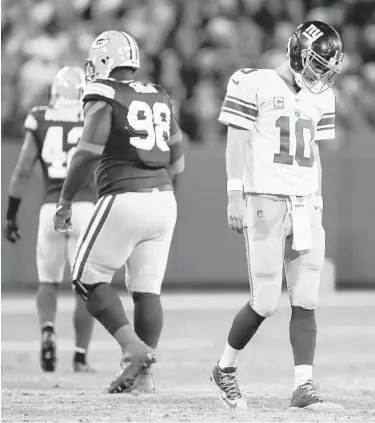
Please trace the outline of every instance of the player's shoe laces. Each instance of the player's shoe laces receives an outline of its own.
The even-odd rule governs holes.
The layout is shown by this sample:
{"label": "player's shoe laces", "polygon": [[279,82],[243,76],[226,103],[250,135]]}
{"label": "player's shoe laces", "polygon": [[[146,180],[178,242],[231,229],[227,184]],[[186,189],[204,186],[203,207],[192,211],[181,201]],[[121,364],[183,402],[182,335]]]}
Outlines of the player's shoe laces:
{"label": "player's shoe laces", "polygon": [[56,336],[54,332],[46,330],[42,332],[42,337],[40,355],[40,361],[41,367],[44,371],[49,372],[54,372],[56,367]]}
{"label": "player's shoe laces", "polygon": [[121,363],[122,370],[116,375],[116,379],[112,382],[108,390],[109,393],[114,393],[129,392],[133,386],[136,379],[141,373],[145,369],[149,368],[152,364],[156,362],[154,351],[152,349],[142,342],[132,342],[129,346],[126,351],[123,352],[123,356]]}
{"label": "player's shoe laces", "polygon": [[133,385],[132,390],[132,391],[136,391],[140,393],[154,393],[155,391],[155,386],[153,373],[151,367],[147,368],[142,370],[142,371],[136,379]]}
{"label": "player's shoe laces", "polygon": [[312,380],[308,380],[307,382],[299,386],[293,393],[290,405],[290,407],[295,407],[302,408],[307,407],[311,405],[319,403],[323,403],[323,398],[319,392],[319,391],[315,385]]}
{"label": "player's shoe laces", "polygon": [[237,368],[233,367],[229,367],[222,369],[216,364],[212,371],[211,375],[211,379],[216,385],[220,390],[221,397],[224,402],[229,408],[247,410],[247,404],[245,399],[239,387],[237,376]]}

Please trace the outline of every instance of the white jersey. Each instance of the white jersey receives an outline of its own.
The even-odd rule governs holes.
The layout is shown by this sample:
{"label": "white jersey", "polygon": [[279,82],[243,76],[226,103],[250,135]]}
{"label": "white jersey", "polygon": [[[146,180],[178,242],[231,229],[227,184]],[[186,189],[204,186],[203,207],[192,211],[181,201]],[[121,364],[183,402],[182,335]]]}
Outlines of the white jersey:
{"label": "white jersey", "polygon": [[296,94],[274,70],[262,69],[263,70],[241,69],[233,74],[229,81],[226,95],[219,118],[219,122],[251,131],[245,154],[246,159],[243,180],[245,192],[306,196],[317,192],[319,186],[318,171],[315,155],[317,154],[316,141],[335,139],[335,95],[331,88],[320,94],[314,94],[305,88]]}

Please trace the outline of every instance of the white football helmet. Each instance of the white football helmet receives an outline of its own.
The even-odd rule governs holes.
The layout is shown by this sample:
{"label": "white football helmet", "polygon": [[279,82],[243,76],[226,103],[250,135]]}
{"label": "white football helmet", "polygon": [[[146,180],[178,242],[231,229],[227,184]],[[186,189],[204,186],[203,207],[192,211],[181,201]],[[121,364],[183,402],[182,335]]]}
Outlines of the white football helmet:
{"label": "white football helmet", "polygon": [[79,101],[82,95],[85,84],[85,80],[84,73],[82,69],[78,67],[63,67],[56,75],[52,83],[51,90],[51,99],[50,101],[51,105],[56,104],[57,100],[62,99],[74,101]]}
{"label": "white football helmet", "polygon": [[112,70],[119,67],[126,67],[135,70],[140,67],[139,56],[139,49],[136,40],[128,34],[122,31],[106,31],[99,35],[92,44],[89,50],[89,54],[85,64],[86,81],[89,82],[99,77],[107,78]]}

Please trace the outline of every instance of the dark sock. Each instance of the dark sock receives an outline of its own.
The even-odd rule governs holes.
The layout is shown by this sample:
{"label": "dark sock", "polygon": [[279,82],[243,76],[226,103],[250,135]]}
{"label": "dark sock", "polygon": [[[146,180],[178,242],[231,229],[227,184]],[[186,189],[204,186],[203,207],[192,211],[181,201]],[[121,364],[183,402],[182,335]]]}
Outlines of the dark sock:
{"label": "dark sock", "polygon": [[76,363],[86,364],[86,353],[79,352],[75,351],[73,360],[74,360],[75,364]]}
{"label": "dark sock", "polygon": [[44,324],[46,325],[42,326],[42,334],[45,333],[54,333],[54,326],[50,324]]}
{"label": "dark sock", "polygon": [[36,301],[38,317],[40,326],[42,328],[47,325],[53,325],[56,319],[57,307],[57,301],[58,283],[40,283],[37,292],[36,297]]}
{"label": "dark sock", "polygon": [[316,345],[317,329],[315,317],[315,310],[309,310],[296,306],[292,306],[292,311],[290,323],[290,341],[292,346],[295,366],[300,365],[313,365]]}
{"label": "dark sock", "polygon": [[132,293],[134,304],[134,328],[136,333],[140,339],[152,348],[156,348],[162,331],[163,323],[163,312],[159,294],[134,292]]}
{"label": "dark sock", "polygon": [[242,350],[252,338],[263,321],[264,321],[265,317],[261,316],[255,312],[252,308],[249,303],[245,303],[247,304],[238,312],[233,321],[233,323],[228,336],[228,342],[231,347],[237,350]]}
{"label": "dark sock", "polygon": [[82,349],[87,350],[92,337],[92,335],[94,324],[94,320],[92,316],[88,311],[85,303],[82,298],[76,295],[76,306],[73,318],[73,322],[75,331],[75,346]]}
{"label": "dark sock", "polygon": [[130,324],[126,316],[124,308],[120,298],[115,290],[107,283],[100,283],[88,287],[87,301],[86,303],[87,309],[91,315],[97,319],[107,330],[113,337],[120,328]]}

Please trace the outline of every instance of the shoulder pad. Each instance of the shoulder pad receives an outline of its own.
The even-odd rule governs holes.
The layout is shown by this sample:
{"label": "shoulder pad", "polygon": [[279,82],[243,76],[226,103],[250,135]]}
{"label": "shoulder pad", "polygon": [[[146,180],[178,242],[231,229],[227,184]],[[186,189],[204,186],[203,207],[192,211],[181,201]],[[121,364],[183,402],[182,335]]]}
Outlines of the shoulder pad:
{"label": "shoulder pad", "polygon": [[129,81],[128,86],[138,93],[145,94],[154,94],[158,93],[158,86],[155,84],[148,82],[139,81],[135,80],[136,81]]}
{"label": "shoulder pad", "polygon": [[44,112],[50,107],[46,106],[37,106],[33,107],[30,111],[29,114],[35,114],[39,112]]}
{"label": "shoulder pad", "polygon": [[41,117],[41,116],[48,108],[48,106],[34,106],[30,111],[25,120],[24,125],[25,129],[27,129],[31,131],[33,131],[37,130],[39,126],[39,122],[38,121]]}
{"label": "shoulder pad", "polygon": [[258,69],[244,68],[242,68],[233,73],[231,77],[230,78],[230,82],[232,82],[236,85],[238,85],[240,81],[243,81],[252,80],[254,75],[258,74]]}
{"label": "shoulder pad", "polygon": [[96,79],[96,80],[88,84],[85,88],[83,96],[83,100],[85,100],[85,97],[91,95],[102,97],[112,100],[115,98],[115,90],[113,86],[113,81],[105,79]]}

